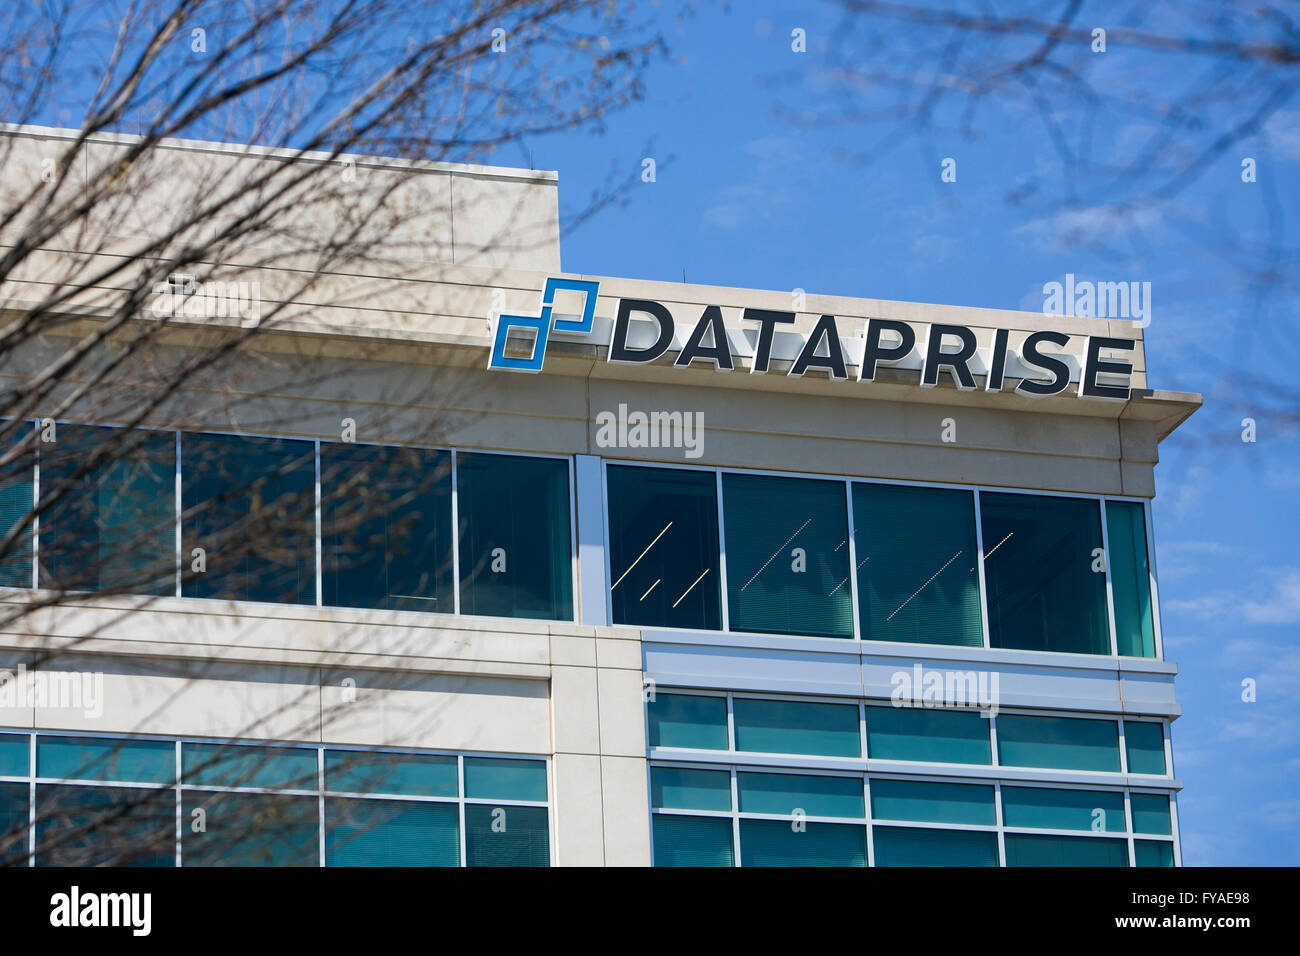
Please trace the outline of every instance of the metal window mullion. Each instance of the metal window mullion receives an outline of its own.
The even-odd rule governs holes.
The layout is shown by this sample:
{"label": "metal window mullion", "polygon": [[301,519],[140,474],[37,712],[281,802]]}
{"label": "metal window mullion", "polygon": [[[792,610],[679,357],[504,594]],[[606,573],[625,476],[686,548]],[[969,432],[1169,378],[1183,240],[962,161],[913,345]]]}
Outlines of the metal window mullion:
{"label": "metal window mullion", "polygon": [[565,458],[567,465],[569,488],[569,507],[570,553],[569,558],[571,587],[570,591],[571,603],[571,612],[569,621],[576,623],[580,620],[581,603],[582,602],[577,533],[577,510],[576,461],[572,454]]}
{"label": "metal window mullion", "polygon": [[1131,807],[1130,790],[1126,787],[1123,792],[1125,820],[1127,835],[1128,864],[1130,868],[1136,868],[1135,851],[1135,830]]}
{"label": "metal window mullion", "polygon": [[1126,724],[1125,719],[1121,716],[1118,721],[1118,739],[1120,763],[1120,773],[1126,775],[1130,772],[1128,767],[1126,735]]}
{"label": "metal window mullion", "polygon": [[326,824],[325,801],[325,751],[323,746],[317,749],[318,765],[318,836],[319,866],[323,868],[326,866],[326,841],[325,834]]}
{"label": "metal window mullion", "polygon": [[735,868],[741,868],[743,864],[741,853],[740,824],[738,792],[738,779],[736,767],[732,765],[730,772],[732,833],[734,846],[733,855]]}
{"label": "metal window mullion", "polygon": [[605,615],[606,622],[611,625],[616,624],[613,617],[612,558],[610,542],[611,523],[610,518],[607,474],[608,462],[603,458],[599,458],[599,467],[601,482],[602,510],[602,530],[604,554],[603,561],[605,575],[601,585],[604,591]]}
{"label": "metal window mullion", "polygon": [[175,855],[175,865],[178,869],[183,866],[183,801],[181,784],[182,778],[182,740],[176,739],[174,750],[174,759],[176,810]]}
{"label": "metal window mullion", "polygon": [[727,575],[725,521],[723,503],[723,486],[721,470],[715,470],[715,488],[717,511],[717,518],[719,557],[719,566],[721,617],[722,629],[725,633],[730,630],[729,617],[729,592]]}
{"label": "metal window mullion", "polygon": [[459,845],[460,867],[467,867],[467,838],[465,805],[464,754],[457,754],[458,787],[458,811],[460,832],[458,841]]}
{"label": "metal window mullion", "polygon": [[845,479],[845,484],[849,566],[848,574],[851,598],[852,622],[851,628],[854,639],[861,641],[859,601],[857,583],[857,567],[855,537],[855,522],[853,505],[852,484],[852,479]]}
{"label": "metal window mullion", "polygon": [[987,649],[991,647],[990,636],[990,604],[985,575],[984,554],[984,545],[982,533],[982,516],[979,487],[972,489],[977,551],[977,568],[980,603],[983,647]]}
{"label": "metal window mullion", "polygon": [[452,524],[451,539],[452,549],[453,595],[453,613],[459,615],[461,611],[460,588],[460,566],[459,562],[460,536],[458,489],[457,452],[454,448],[450,450],[451,474],[451,520]]}
{"label": "metal window mullion", "polygon": [[33,730],[29,736],[29,770],[28,793],[29,798],[28,819],[29,824],[28,843],[29,848],[28,865],[33,868],[36,864],[36,767],[36,734]]}
{"label": "metal window mullion", "polygon": [[175,545],[175,597],[183,597],[183,529],[182,525],[183,513],[183,504],[182,495],[183,491],[181,462],[182,458],[182,445],[181,432],[178,428],[175,433],[175,473],[174,477]]}
{"label": "metal window mullion", "polygon": [[1108,524],[1105,499],[1100,499],[1098,512],[1101,524],[1103,559],[1103,570],[1105,577],[1105,588],[1110,639],[1110,656],[1118,656],[1117,631],[1114,602],[1108,535]]}
{"label": "metal window mullion", "polygon": [[998,864],[1000,868],[1007,868],[1006,860],[1004,838],[1005,829],[1002,805],[1001,781],[994,781],[995,799],[995,814],[996,838],[998,853]]}
{"label": "metal window mullion", "polygon": [[321,472],[321,442],[318,438],[314,443],[314,516],[315,528],[314,532],[315,542],[315,572],[316,606],[323,606],[323,552],[322,529],[322,495]]}
{"label": "metal window mullion", "polygon": [[33,513],[31,530],[32,536],[32,549],[31,586],[35,591],[39,586],[39,542],[40,520],[39,508],[40,498],[40,421],[36,420],[34,424],[33,473],[32,501]]}
{"label": "metal window mullion", "polygon": [[[991,761],[990,767],[995,768],[1001,766],[1000,762],[998,742],[996,727],[996,715],[991,712],[988,718],[989,726],[990,754]],[[1046,768],[1036,768],[1039,769],[1048,769]]]}
{"label": "metal window mullion", "polygon": [[864,811],[866,826],[867,864],[869,868],[875,866],[874,849],[874,818],[872,810],[870,790],[870,780],[868,775],[864,774],[863,779]]}

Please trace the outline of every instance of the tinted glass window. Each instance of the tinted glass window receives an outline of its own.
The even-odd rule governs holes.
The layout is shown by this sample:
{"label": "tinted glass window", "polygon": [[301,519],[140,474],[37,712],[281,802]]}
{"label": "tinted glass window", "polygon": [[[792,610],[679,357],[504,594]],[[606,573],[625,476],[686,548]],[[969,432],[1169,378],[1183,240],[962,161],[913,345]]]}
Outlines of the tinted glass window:
{"label": "tinted glass window", "polygon": [[619,466],[609,466],[606,477],[609,506],[609,525],[611,597],[614,623],[643,626],[721,629],[721,614],[716,486],[713,472]]}

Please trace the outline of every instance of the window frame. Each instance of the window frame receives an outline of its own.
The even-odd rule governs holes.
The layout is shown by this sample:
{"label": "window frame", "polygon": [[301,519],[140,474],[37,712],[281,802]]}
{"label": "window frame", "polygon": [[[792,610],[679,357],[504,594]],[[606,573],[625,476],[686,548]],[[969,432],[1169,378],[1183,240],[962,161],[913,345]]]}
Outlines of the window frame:
{"label": "window frame", "polygon": [[[988,593],[985,577],[980,492],[1083,499],[1096,503],[1106,561],[1104,568],[1109,654],[1094,654],[1045,650],[1020,650],[1016,653],[1063,654],[1101,660],[1164,661],[1151,500],[1142,497],[1012,487],[836,475],[823,473],[740,468],[605,457],[600,460],[605,580],[605,621],[613,621],[612,601],[607,587],[611,579],[609,501],[607,473],[610,465],[709,472],[715,473],[719,547],[719,582],[722,598],[722,632],[676,627],[653,628],[660,631],[689,634],[724,633],[758,637],[773,637],[767,633],[736,630],[730,624],[722,477],[728,474],[843,482],[845,491],[850,567],[849,580],[852,611],[852,632],[850,638],[785,635],[797,639],[842,642],[850,639],[860,645],[881,643],[929,650],[956,645],[866,641],[861,635],[857,581],[856,526],[851,492],[855,483],[966,491],[972,493],[976,543],[981,557],[977,564],[983,645],[972,650],[998,650],[990,646]],[[1154,638],[1154,656],[1150,658],[1122,658],[1118,655],[1111,567],[1105,505],[1108,500],[1138,504],[1143,510]]]}

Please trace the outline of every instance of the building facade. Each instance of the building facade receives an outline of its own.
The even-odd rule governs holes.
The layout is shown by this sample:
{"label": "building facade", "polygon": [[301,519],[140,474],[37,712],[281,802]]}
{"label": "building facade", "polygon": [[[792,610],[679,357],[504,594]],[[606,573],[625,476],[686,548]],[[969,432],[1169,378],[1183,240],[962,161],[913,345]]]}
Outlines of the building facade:
{"label": "building facade", "polygon": [[[1,495],[9,528],[62,478],[76,503],[44,510],[3,560],[0,710],[0,830],[15,833],[0,857],[16,864],[117,861],[122,845],[140,849],[129,862],[333,865],[1178,865],[1177,790],[1169,727],[1180,713],[1162,644],[1150,509],[1158,444],[1200,404],[1199,396],[1150,388],[1140,326],[1123,321],[589,276],[562,272],[554,173],[429,164],[408,187],[446,213],[412,231],[408,259],[326,276],[334,297],[296,300],[293,268],[236,263],[249,300],[302,307],[152,410],[129,448],[97,463],[94,450],[130,420],[131,401],[23,419],[34,448],[6,465]],[[198,293],[180,279],[166,351],[198,349],[187,335],[240,326],[239,317],[185,312]],[[3,370],[9,387],[32,375],[43,349],[99,320],[87,305]],[[5,309],[22,310],[52,280],[35,270],[5,283]],[[212,144],[170,144],[176,164],[251,162]],[[276,497],[305,504],[271,532],[248,517]],[[33,162],[65,133],[29,130],[10,135]],[[392,163],[358,161],[361,175],[388,176]],[[253,545],[231,562],[233,539]]]}

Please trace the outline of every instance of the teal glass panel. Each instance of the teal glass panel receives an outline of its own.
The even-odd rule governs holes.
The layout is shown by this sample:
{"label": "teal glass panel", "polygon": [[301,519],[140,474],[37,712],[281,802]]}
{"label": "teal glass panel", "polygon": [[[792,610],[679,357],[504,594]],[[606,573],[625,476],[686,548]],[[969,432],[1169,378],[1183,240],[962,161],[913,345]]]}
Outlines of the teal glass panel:
{"label": "teal glass panel", "polygon": [[606,475],[609,515],[611,601],[614,623],[649,627],[672,627],[721,630],[721,610],[716,485],[714,472],[620,466],[608,466]]}
{"label": "teal glass panel", "polygon": [[334,606],[446,612],[454,612],[450,453],[425,449],[336,443],[321,444],[322,586],[323,604]]}
{"label": "teal glass panel", "polygon": [[1110,654],[1109,626],[1104,571],[1099,560],[1102,538],[1099,502],[1090,499],[984,492],[980,497],[986,587],[988,596],[990,643],[992,647],[1095,654]]}
{"label": "teal glass panel", "polygon": [[326,788],[334,792],[453,797],[458,796],[458,778],[457,759],[452,756],[409,755],[362,751],[327,751],[325,756]]}
{"label": "teal glass panel", "polygon": [[858,706],[854,705],[735,698],[733,702],[733,717],[738,751],[849,757],[861,757],[861,747]]}
{"label": "teal glass panel", "polygon": [[1130,807],[1133,818],[1134,832],[1151,834],[1172,835],[1172,829],[1169,796],[1162,794],[1130,793]]}
{"label": "teal glass panel", "polygon": [[319,782],[316,750],[304,748],[192,743],[186,742],[182,748],[184,783],[191,786],[200,785],[271,789],[316,790]]}
{"label": "teal glass panel", "polygon": [[697,817],[655,814],[653,818],[654,867],[734,867],[732,821],[728,818]]}
{"label": "teal glass panel", "polygon": [[29,739],[26,735],[10,734],[0,734],[0,776],[24,776],[28,775],[29,753]]}
{"label": "teal glass panel", "polygon": [[870,785],[873,819],[977,825],[996,825],[996,812],[993,787],[988,786],[871,778]]}
{"label": "teal glass panel", "polygon": [[731,807],[731,774],[727,771],[658,767],[651,769],[651,794],[652,806],[656,808],[729,811]]}
{"label": "teal glass panel", "polygon": [[175,779],[175,744],[169,741],[136,740],[105,738],[37,736],[37,776],[44,778],[153,783],[172,783]]}
{"label": "teal glass panel", "polygon": [[865,818],[865,804],[862,779],[858,777],[846,777],[745,772],[738,774],[739,809],[744,812],[792,816],[798,811],[806,817],[828,817]]}
{"label": "teal glass panel", "polygon": [[1166,773],[1164,737],[1162,724],[1152,722],[1140,722],[1125,720],[1124,730],[1129,773],[1151,774],[1162,775]]}
{"label": "teal glass panel", "polygon": [[176,797],[173,789],[140,788],[136,789],[98,786],[38,785],[36,798],[37,832],[36,863],[40,866],[175,866]]}
{"label": "teal glass panel", "polygon": [[[0,466],[0,587],[15,587],[30,588],[32,584],[32,529],[30,520],[33,512],[34,480],[34,454],[30,449],[18,453],[12,460]],[[33,441],[33,425],[29,422],[21,422],[16,426],[16,430],[5,443],[5,452],[13,453],[24,443]],[[28,524],[6,548],[2,543],[11,532],[23,522]]]}
{"label": "teal glass panel", "polygon": [[958,711],[908,707],[867,707],[866,712],[869,758],[987,765],[991,763],[990,732],[988,720],[975,711]]}
{"label": "teal glass panel", "polygon": [[245,866],[306,867],[319,865],[319,811],[317,797],[273,794],[183,791],[183,820],[196,820],[195,811],[202,808],[205,832],[195,832],[192,824],[182,827],[182,866]]}
{"label": "teal glass panel", "polygon": [[725,698],[657,693],[647,706],[650,746],[696,749],[728,750],[727,705]]}
{"label": "teal glass panel", "polygon": [[460,593],[462,614],[561,620],[573,620],[573,576],[568,461],[560,459],[461,453],[457,455]]}
{"label": "teal glass panel", "polygon": [[1123,793],[1115,791],[1095,791],[1049,788],[1023,788],[1003,785],[1002,792],[1003,823],[1009,827],[1052,829],[1068,829],[1101,832],[1126,832]]}
{"label": "teal glass panel", "polygon": [[997,719],[997,731],[1000,761],[1003,765],[1060,769],[1105,771],[1118,772],[1120,768],[1117,725],[1114,721],[1072,718],[1001,715]]}
{"label": "teal glass panel", "polygon": [[331,799],[326,801],[326,865],[350,867],[455,867],[460,865],[459,828],[459,811],[456,803],[432,803],[409,801]]}
{"label": "teal glass panel", "polygon": [[997,834],[992,832],[873,826],[874,865],[880,867],[998,867]]}
{"label": "teal glass panel", "polygon": [[723,474],[724,519],[728,588],[729,627],[735,631],[850,638],[853,630],[845,486],[839,481]]}
{"label": "teal glass panel", "polygon": [[513,806],[501,807],[467,804],[465,808],[467,866],[479,866],[546,867],[550,863],[547,808]]}
{"label": "teal glass panel", "polygon": [[159,595],[175,595],[176,550],[175,433],[74,425],[59,425],[56,442],[42,443],[40,458],[41,517],[39,558],[41,587],[82,591],[106,591]]}
{"label": "teal glass panel", "polygon": [[792,822],[744,819],[740,823],[741,865],[747,867],[793,867],[814,866],[837,867],[863,867],[867,866],[866,826],[828,823],[804,823],[797,830]]}
{"label": "teal glass panel", "polygon": [[1123,839],[1008,833],[1004,836],[1007,867],[1128,867],[1127,841]]}
{"label": "teal glass panel", "polygon": [[1162,841],[1135,840],[1135,865],[1139,867],[1174,867],[1173,843]]}
{"label": "teal glass panel", "polygon": [[983,643],[978,573],[978,556],[973,495],[971,491],[861,483],[852,486],[861,639],[980,647]]}
{"label": "teal glass panel", "polygon": [[26,865],[28,853],[28,833],[29,820],[28,797],[28,784],[0,782],[0,867]]}
{"label": "teal glass panel", "polygon": [[[181,437],[182,469],[183,532],[182,593],[189,597],[299,604],[316,603],[315,492],[315,445],[305,441],[184,433]],[[192,556],[195,547],[204,549],[206,570],[195,572]]]}
{"label": "teal glass panel", "polygon": [[1118,655],[1155,658],[1155,648],[1144,510],[1141,504],[1134,502],[1107,501],[1105,505],[1107,528],[1109,568],[1113,597]]}
{"label": "teal glass panel", "polygon": [[547,798],[546,766],[544,761],[532,760],[465,757],[464,762],[465,788],[467,798],[530,801],[545,802]]}

